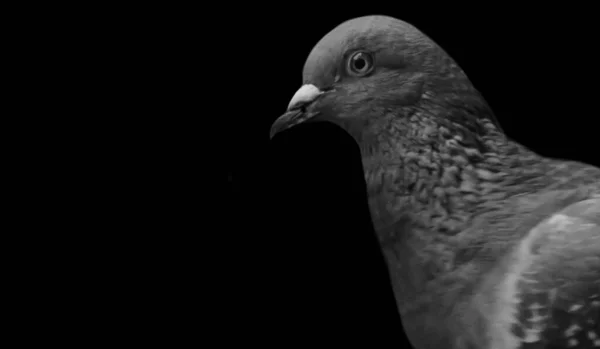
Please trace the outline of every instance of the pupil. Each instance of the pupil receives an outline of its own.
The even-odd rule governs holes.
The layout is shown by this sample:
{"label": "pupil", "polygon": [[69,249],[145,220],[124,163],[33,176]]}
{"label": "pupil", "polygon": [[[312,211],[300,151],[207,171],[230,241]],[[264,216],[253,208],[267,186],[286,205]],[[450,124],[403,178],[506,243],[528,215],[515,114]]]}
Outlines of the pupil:
{"label": "pupil", "polygon": [[364,68],[366,63],[364,59],[362,58],[357,58],[354,63],[356,69],[360,70]]}

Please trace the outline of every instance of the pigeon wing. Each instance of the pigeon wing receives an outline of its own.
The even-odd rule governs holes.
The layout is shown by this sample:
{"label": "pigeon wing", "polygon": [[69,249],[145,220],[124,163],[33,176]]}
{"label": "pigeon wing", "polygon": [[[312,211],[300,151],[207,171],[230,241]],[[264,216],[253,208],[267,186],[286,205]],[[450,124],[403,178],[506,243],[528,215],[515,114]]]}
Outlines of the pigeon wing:
{"label": "pigeon wing", "polygon": [[545,348],[600,348],[600,195],[570,205],[537,224],[518,245],[509,257],[512,262],[497,290],[495,311],[489,320],[492,348],[509,348],[522,349]]}

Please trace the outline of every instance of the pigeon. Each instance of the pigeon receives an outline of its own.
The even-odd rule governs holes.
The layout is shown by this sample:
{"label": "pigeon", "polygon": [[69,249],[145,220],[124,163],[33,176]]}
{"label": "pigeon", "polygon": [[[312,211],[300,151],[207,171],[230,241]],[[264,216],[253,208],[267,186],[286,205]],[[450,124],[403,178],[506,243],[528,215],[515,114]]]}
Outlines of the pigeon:
{"label": "pigeon", "polygon": [[441,47],[411,24],[386,16],[365,16],[346,21],[325,35],[310,52],[303,69],[303,84],[293,96],[286,112],[272,124],[271,137],[297,124],[315,122],[327,122],[341,127],[355,140],[360,149],[372,222],[388,271],[403,329],[414,347],[420,349],[474,349],[600,348],[600,169],[585,163],[544,157],[507,137],[490,107],[459,66]]}

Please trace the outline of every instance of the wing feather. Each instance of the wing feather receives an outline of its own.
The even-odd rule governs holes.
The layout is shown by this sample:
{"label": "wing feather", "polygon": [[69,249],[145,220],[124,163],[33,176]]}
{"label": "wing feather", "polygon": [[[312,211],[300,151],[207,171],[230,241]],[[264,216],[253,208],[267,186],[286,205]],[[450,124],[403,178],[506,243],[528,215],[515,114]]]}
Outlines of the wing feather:
{"label": "wing feather", "polygon": [[513,252],[511,265],[497,290],[497,301],[492,323],[492,348],[591,348],[600,346],[600,258],[600,197],[596,196],[574,203],[548,217],[533,228]]}

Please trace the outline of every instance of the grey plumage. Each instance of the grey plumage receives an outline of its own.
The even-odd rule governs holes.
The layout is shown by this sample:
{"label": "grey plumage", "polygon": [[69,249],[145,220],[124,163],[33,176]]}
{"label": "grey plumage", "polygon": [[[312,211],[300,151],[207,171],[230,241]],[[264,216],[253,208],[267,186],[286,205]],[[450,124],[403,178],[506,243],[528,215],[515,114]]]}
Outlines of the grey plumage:
{"label": "grey plumage", "polygon": [[[352,135],[360,147],[373,223],[386,259],[399,310],[408,336],[415,347],[421,349],[452,348],[514,349],[519,348],[600,348],[600,169],[578,162],[544,158],[506,137],[492,111],[461,69],[439,46],[411,25],[389,17],[369,16],[345,22],[326,35],[311,52],[304,67],[303,80],[306,87],[293,100],[288,111],[274,123],[272,134],[302,122],[325,121],[335,123]],[[365,71],[350,66],[358,53],[366,54]]]}

